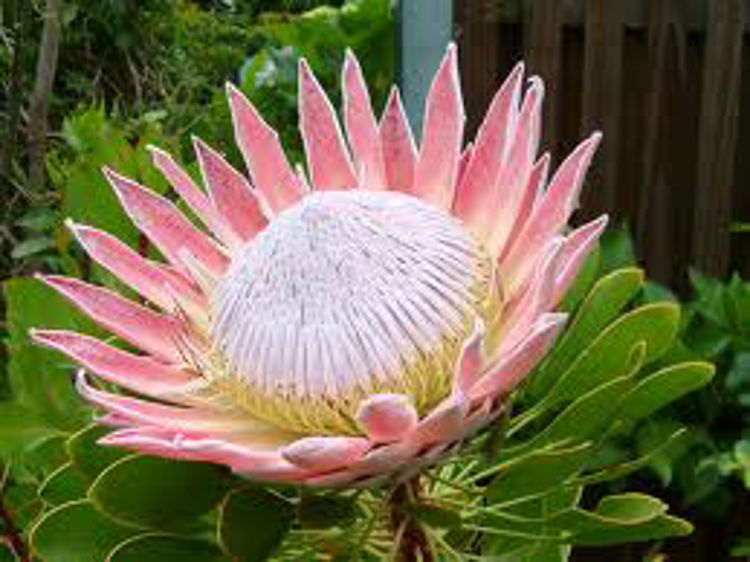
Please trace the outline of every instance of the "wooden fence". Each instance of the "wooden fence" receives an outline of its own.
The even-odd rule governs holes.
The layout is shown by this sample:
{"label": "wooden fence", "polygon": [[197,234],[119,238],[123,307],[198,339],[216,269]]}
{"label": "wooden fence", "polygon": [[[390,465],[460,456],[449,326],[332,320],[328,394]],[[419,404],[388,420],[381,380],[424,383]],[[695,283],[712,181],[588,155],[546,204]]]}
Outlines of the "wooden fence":
{"label": "wooden fence", "polygon": [[750,1],[741,0],[454,0],[454,36],[459,44],[469,134],[473,134],[496,88],[518,59],[525,59],[529,71],[541,75],[546,84],[544,143],[557,164],[580,138],[597,128],[604,131],[604,140],[585,190],[580,218],[587,218],[606,210],[617,221],[626,221],[636,239],[638,255],[651,277],[684,291],[689,264],[721,278],[736,270],[750,278],[750,233],[731,233],[731,224],[750,220],[750,141],[750,46],[746,16],[750,16]]}

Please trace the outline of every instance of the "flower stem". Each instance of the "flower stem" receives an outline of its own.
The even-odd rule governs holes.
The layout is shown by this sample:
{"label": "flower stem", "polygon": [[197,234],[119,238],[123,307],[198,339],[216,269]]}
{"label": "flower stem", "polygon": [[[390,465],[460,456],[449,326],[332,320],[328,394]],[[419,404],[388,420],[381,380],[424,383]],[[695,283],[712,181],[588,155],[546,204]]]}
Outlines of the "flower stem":
{"label": "flower stem", "polygon": [[417,476],[398,485],[392,493],[389,504],[390,522],[392,530],[397,542],[395,549],[396,554],[395,558],[396,562],[434,562],[433,549],[426,533],[419,521],[415,519],[409,507],[417,502],[421,489],[420,476]]}

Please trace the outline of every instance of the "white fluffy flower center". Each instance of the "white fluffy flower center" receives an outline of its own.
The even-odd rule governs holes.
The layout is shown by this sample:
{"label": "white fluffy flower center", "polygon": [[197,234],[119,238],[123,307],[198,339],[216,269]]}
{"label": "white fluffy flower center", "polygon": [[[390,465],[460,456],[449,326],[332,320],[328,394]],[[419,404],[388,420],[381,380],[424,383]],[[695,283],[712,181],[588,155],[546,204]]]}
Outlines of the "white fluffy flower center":
{"label": "white fluffy flower center", "polygon": [[381,388],[418,392],[406,378],[410,368],[442,350],[448,339],[462,339],[477,302],[476,291],[482,277],[481,256],[476,243],[458,221],[443,211],[407,195],[392,192],[328,191],[312,193],[273,219],[269,226],[233,255],[231,268],[218,284],[212,300],[212,338],[238,383],[276,397],[332,400]]}

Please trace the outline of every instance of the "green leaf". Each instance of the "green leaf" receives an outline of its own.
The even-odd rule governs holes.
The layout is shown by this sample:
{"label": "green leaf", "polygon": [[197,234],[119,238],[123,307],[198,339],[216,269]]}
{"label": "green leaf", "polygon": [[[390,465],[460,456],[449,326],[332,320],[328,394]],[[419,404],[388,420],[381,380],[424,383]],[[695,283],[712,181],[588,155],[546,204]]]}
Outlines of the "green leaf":
{"label": "green leaf", "polygon": [[20,460],[30,472],[34,474],[36,478],[45,478],[60,466],[68,461],[64,446],[65,441],[65,437],[60,435],[56,435],[45,439],[39,440],[31,444],[24,452]]}
{"label": "green leaf", "polygon": [[62,431],[51,426],[38,414],[19,404],[12,402],[0,402],[0,457],[8,459],[17,457],[30,448],[43,441],[55,436],[64,435]]}
{"label": "green leaf", "polygon": [[561,310],[570,313],[576,310],[583,300],[584,300],[594,284],[597,280],[601,263],[601,253],[598,243],[592,252],[588,255],[572,285],[565,295],[560,307]]}
{"label": "green leaf", "polygon": [[170,561],[189,562],[231,562],[216,545],[209,542],[161,534],[150,533],[133,537],[116,546],[108,555],[105,562],[166,562]]}
{"label": "green leaf", "polygon": [[144,528],[169,529],[185,526],[217,505],[226,491],[227,480],[225,471],[215,465],[133,455],[124,458],[107,467],[92,484],[89,495],[95,507],[103,513],[122,523]]}
{"label": "green leaf", "polygon": [[[542,522],[559,513],[575,507],[581,499],[582,487],[577,485],[556,488],[544,495],[505,506],[502,511],[512,519],[496,518],[493,528],[515,530],[512,522],[519,519],[534,521],[534,531],[526,525],[518,530],[525,534],[540,534],[544,536],[563,538],[558,529],[549,528]],[[565,562],[570,554],[570,546],[547,540],[536,540],[522,536],[485,534],[485,554],[500,555],[499,560],[533,562]],[[507,522],[511,524],[510,528],[507,527]]]}
{"label": "green leaf", "polygon": [[666,512],[668,506],[659,499],[639,493],[628,493],[619,495],[606,497],[601,500],[595,511],[595,513],[603,517],[621,520],[631,523],[637,523],[647,521]]}
{"label": "green leaf", "polygon": [[11,252],[11,258],[16,260],[21,259],[52,249],[55,245],[54,240],[48,236],[38,236],[36,237],[26,239],[14,246]]}
{"label": "green leaf", "polygon": [[264,561],[275,552],[290,529],[294,515],[292,506],[285,500],[267,490],[256,487],[249,487],[232,492],[222,505],[220,513],[219,532],[220,543],[227,552],[245,562]]}
{"label": "green leaf", "polygon": [[30,542],[37,555],[46,562],[103,561],[112,548],[133,534],[132,530],[122,527],[96,511],[87,499],[64,504],[48,512],[40,519],[30,532]]}
{"label": "green leaf", "polygon": [[571,324],[550,353],[539,370],[530,381],[529,390],[532,396],[539,397],[550,389],[574,362],[584,349],[591,344],[608,324],[613,321],[622,309],[635,295],[643,283],[644,276],[642,270],[635,268],[629,268],[616,271],[600,279],[593,288],[581,305]]}
{"label": "green leaf", "polygon": [[541,432],[529,442],[520,446],[525,450],[541,447],[547,444],[570,440],[576,442],[597,440],[611,424],[624,395],[636,384],[631,376],[624,376],[611,381],[585,394],[571,404],[561,413]]}
{"label": "green leaf", "polygon": [[616,480],[620,479],[629,474],[641,469],[645,468],[660,458],[672,458],[678,451],[682,451],[689,441],[690,433],[684,428],[674,432],[664,440],[660,440],[652,445],[651,449],[646,451],[639,457],[630,461],[607,467],[601,470],[587,474],[578,479],[579,483],[592,484]]}
{"label": "green leaf", "polygon": [[545,535],[559,533],[564,542],[587,545],[601,545],[645,541],[688,534],[693,527],[685,521],[666,514],[667,505],[655,498],[639,493],[627,493],[604,498],[595,511],[588,511],[575,507],[566,509],[545,517],[537,518],[529,518],[495,512],[485,515],[486,524],[501,531],[532,534],[544,529]]}
{"label": "green leaf", "polygon": [[338,495],[303,495],[297,508],[297,518],[302,528],[315,529],[326,529],[337,525],[342,526],[351,522],[355,516],[355,506],[352,498]]}
{"label": "green leaf", "polygon": [[610,526],[603,524],[598,528],[592,528],[575,535],[572,539],[573,544],[588,546],[601,546],[639,542],[645,542],[672,537],[690,535],[694,528],[689,522],[679,518],[665,514],[648,521],[636,525],[624,526]]}
{"label": "green leaf", "polygon": [[111,431],[100,425],[92,424],[80,430],[69,438],[66,444],[67,451],[75,468],[90,481],[97,477],[103,470],[118,460],[129,454],[127,451],[117,448],[98,445],[96,441]]}
{"label": "green leaf", "polygon": [[39,489],[38,493],[42,500],[51,505],[60,505],[69,502],[85,498],[87,492],[88,484],[87,480],[69,463],[61,466],[48,477],[42,484]]}
{"label": "green leaf", "polygon": [[10,361],[8,365],[9,380],[16,401],[36,414],[50,426],[65,430],[74,430],[86,423],[90,417],[90,410],[76,393],[72,383],[73,363],[61,354],[35,345],[30,341],[28,333],[31,328],[39,327],[76,330],[90,333],[95,332],[93,322],[85,317],[59,295],[36,279],[22,278],[5,281],[3,285],[8,311]]}
{"label": "green leaf", "polygon": [[679,307],[672,303],[658,303],[643,306],[622,316],[603,331],[593,341],[577,358],[543,399],[539,406],[549,408],[578,396],[632,369],[632,349],[641,342],[645,343],[645,351],[644,364],[652,361],[668,349],[675,336],[679,320]]}
{"label": "green leaf", "polygon": [[714,377],[715,369],[712,364],[703,362],[688,362],[670,366],[660,370],[639,381],[637,385],[626,396],[618,416],[618,420],[622,425],[622,431],[628,433],[636,422],[649,416],[667,404],[707,384]]}
{"label": "green leaf", "polygon": [[498,473],[487,489],[486,496],[491,504],[505,504],[529,497],[544,494],[561,485],[578,473],[591,453],[591,443],[584,443],[565,449],[559,448],[547,450],[537,450],[523,456],[515,458],[494,468]]}
{"label": "green leaf", "polygon": [[627,225],[623,225],[616,229],[610,229],[603,233],[600,239],[600,243],[602,259],[602,271],[607,272],[612,271],[617,269],[634,265],[636,261],[635,251],[630,233]]}

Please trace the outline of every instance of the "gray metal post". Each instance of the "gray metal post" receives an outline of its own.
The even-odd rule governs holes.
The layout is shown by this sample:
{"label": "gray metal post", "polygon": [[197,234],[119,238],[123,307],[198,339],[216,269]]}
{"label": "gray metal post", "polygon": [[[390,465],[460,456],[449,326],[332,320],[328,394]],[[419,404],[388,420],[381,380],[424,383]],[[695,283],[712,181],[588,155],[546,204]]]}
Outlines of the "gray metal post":
{"label": "gray metal post", "polygon": [[452,36],[452,0],[400,0],[398,14],[398,80],[407,115],[417,138],[421,137],[422,117],[424,100],[434,74]]}

